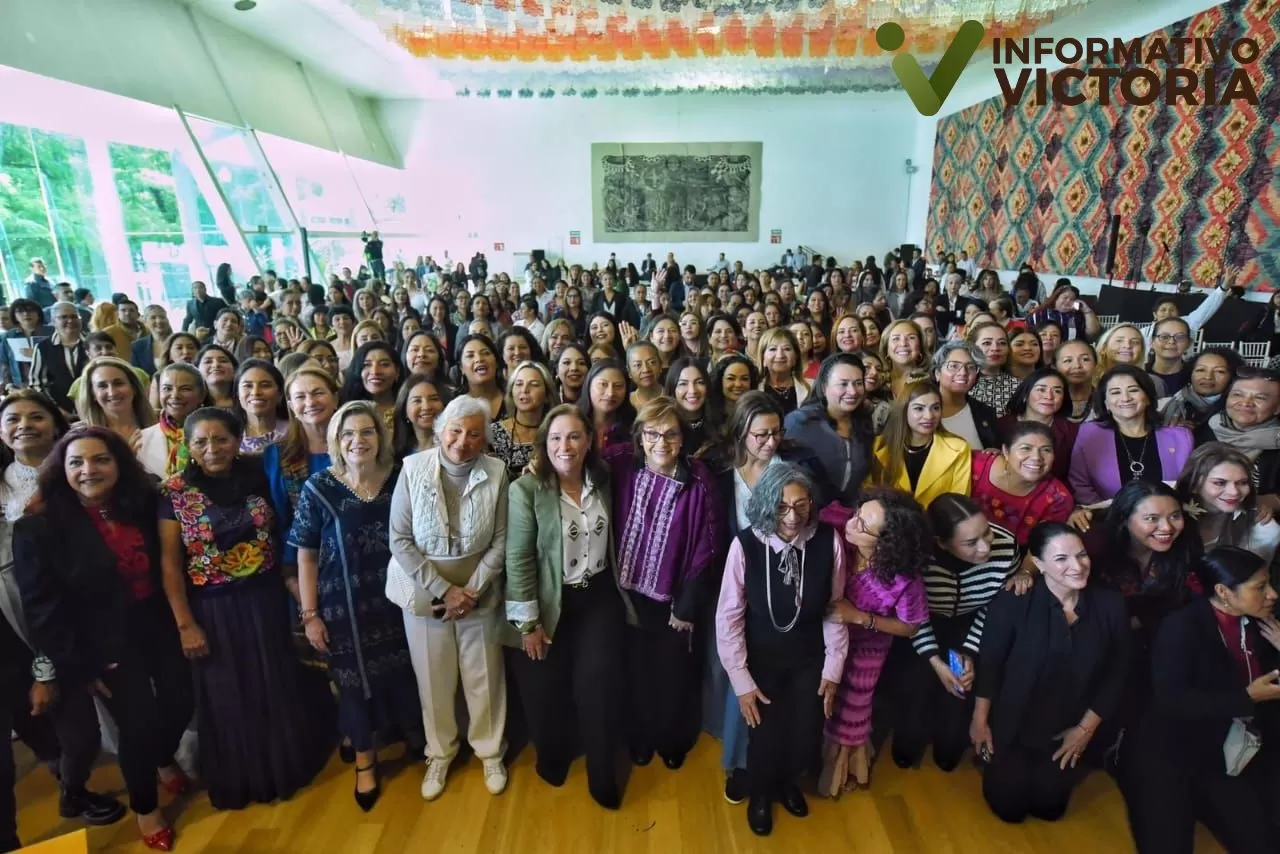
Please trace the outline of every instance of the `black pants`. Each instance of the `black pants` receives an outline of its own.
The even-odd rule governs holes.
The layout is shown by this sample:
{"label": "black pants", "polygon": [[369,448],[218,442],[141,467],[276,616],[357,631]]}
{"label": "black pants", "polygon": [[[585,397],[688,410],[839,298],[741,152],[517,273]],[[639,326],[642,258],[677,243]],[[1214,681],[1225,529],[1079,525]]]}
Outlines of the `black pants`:
{"label": "black pants", "polygon": [[[950,771],[958,765],[969,745],[968,729],[973,709],[972,693],[964,698],[956,697],[945,690],[931,664],[922,656],[916,654],[905,664],[901,682],[899,711],[893,737],[893,755],[910,764],[918,763],[926,748],[932,744],[934,761],[943,770]],[[939,650],[945,661],[946,650]]]}
{"label": "black pants", "polygon": [[[17,834],[16,805],[14,790],[16,774],[11,744],[5,739],[6,744],[0,745],[0,853],[16,850],[21,847]],[[13,714],[6,704],[0,703],[0,732],[7,735],[13,727]]]}
{"label": "black pants", "polygon": [[747,772],[751,797],[777,797],[812,766],[812,757],[820,751],[823,727],[822,698],[818,692],[822,678],[823,657],[820,653],[812,663],[802,667],[775,666],[766,659],[753,660],[751,673],[759,690],[769,701],[768,705],[759,702],[760,724],[748,731]]}
{"label": "black pants", "polygon": [[[157,769],[171,764],[181,738],[194,712],[192,679],[170,611],[162,594],[137,604],[129,621],[130,635],[117,666],[102,673],[100,679],[111,696],[103,699],[118,728],[118,760],[134,813],[147,814],[158,808]],[[76,726],[97,731],[97,717],[92,698],[83,687],[65,687],[59,702],[64,714],[74,716]]]}
{"label": "black pants", "polygon": [[621,599],[611,576],[597,576],[586,589],[563,587],[561,613],[550,648],[542,661],[531,660],[521,650],[512,661],[517,663],[516,672],[530,735],[536,751],[539,770],[553,778],[560,777],[573,759],[575,744],[580,743],[585,752],[589,787],[602,791],[617,785],[617,752],[621,736],[620,719],[620,677],[622,670],[622,641],[625,617]]}
{"label": "black pants", "polygon": [[983,795],[993,813],[1004,822],[1018,823],[1029,817],[1055,822],[1065,814],[1072,790],[1087,772],[1082,762],[1073,769],[1069,764],[1065,772],[1051,757],[1059,742],[1050,742],[1042,748],[1032,749],[1020,744],[1013,744],[997,748],[983,775]]}
{"label": "black pants", "polygon": [[[690,724],[689,717],[695,707],[690,699],[697,690],[697,659],[693,652],[692,632],[677,632],[665,624],[656,626],[641,615],[641,626],[626,627],[626,654],[629,710],[628,737],[633,747],[652,748],[665,757],[688,753],[696,739],[696,727]],[[653,610],[654,603],[645,600],[637,605],[638,609]],[[664,602],[662,608],[670,610]]]}
{"label": "black pants", "polygon": [[1280,750],[1266,745],[1238,777],[1227,776],[1222,769],[1220,755],[1211,757],[1212,768],[1187,766],[1185,751],[1164,746],[1141,744],[1143,734],[1139,731],[1123,765],[1123,790],[1128,810],[1130,825],[1139,854],[1191,854],[1194,848],[1195,824],[1200,820],[1230,854],[1273,854],[1280,845],[1280,771]]}

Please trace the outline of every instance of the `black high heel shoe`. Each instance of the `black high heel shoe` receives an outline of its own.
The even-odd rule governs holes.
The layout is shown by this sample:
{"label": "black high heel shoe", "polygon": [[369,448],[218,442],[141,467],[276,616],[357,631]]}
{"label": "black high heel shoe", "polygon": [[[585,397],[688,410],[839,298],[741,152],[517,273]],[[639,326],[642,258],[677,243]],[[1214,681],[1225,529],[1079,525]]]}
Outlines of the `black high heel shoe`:
{"label": "black high heel shoe", "polygon": [[362,772],[373,771],[375,775],[375,788],[364,793],[358,790],[358,775],[357,779],[357,787],[354,792],[355,801],[362,811],[368,813],[376,803],[380,796],[381,792],[379,767],[376,761],[372,765],[364,767],[356,767],[357,775]]}

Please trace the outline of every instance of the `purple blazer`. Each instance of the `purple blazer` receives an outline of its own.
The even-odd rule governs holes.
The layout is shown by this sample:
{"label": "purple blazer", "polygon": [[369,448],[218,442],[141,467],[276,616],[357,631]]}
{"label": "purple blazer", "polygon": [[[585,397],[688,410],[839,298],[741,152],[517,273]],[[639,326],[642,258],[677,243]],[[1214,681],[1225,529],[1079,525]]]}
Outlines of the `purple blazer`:
{"label": "purple blazer", "polygon": [[[1072,453],[1069,474],[1069,486],[1078,506],[1091,504],[1112,498],[1129,479],[1128,473],[1122,478],[1116,451],[1115,429],[1101,426],[1098,422],[1090,421],[1080,425]],[[1153,438],[1156,443],[1162,466],[1161,480],[1172,481],[1177,479],[1194,447],[1192,432],[1182,427],[1163,427],[1157,429]]]}

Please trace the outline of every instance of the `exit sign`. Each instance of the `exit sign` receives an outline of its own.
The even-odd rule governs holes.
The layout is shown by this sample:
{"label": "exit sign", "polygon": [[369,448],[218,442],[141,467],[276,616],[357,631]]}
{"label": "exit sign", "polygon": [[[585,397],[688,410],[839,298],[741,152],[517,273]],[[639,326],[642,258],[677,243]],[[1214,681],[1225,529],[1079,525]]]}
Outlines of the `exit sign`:
{"label": "exit sign", "polygon": [[782,239],[782,233],[780,229],[771,230],[770,241],[771,244],[780,244]]}
{"label": "exit sign", "polygon": [[500,242],[494,242],[493,247],[494,251],[504,251],[504,243]]}

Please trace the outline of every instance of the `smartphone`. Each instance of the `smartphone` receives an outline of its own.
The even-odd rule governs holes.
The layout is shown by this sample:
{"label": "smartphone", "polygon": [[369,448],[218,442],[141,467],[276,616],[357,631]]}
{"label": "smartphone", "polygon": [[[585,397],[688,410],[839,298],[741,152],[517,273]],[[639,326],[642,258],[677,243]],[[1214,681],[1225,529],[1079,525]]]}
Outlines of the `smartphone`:
{"label": "smartphone", "polygon": [[955,650],[949,650],[948,657],[948,664],[951,671],[956,678],[961,678],[965,671],[965,665],[962,656]]}

